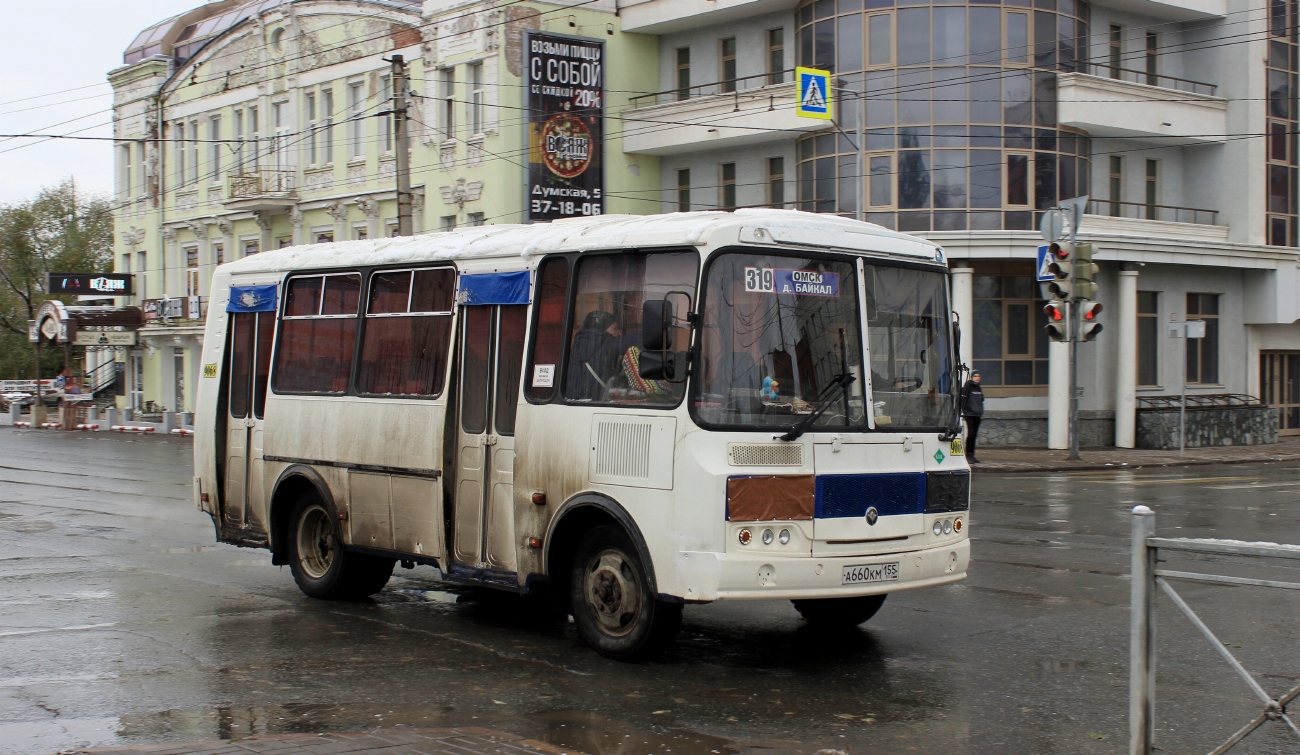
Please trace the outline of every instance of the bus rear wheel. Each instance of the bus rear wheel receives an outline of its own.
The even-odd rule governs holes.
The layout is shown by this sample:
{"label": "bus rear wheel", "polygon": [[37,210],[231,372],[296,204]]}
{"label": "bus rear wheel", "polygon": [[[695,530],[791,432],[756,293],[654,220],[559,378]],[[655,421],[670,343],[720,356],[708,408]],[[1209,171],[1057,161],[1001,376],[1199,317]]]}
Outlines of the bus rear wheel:
{"label": "bus rear wheel", "polygon": [[308,493],[299,500],[292,515],[289,535],[290,565],[295,581],[303,593],[311,597],[330,600],[356,600],[365,598],[383,589],[391,577],[396,560],[349,552],[343,546],[336,521],[327,507],[314,495]]}
{"label": "bus rear wheel", "polygon": [[861,625],[873,617],[883,607],[887,594],[841,598],[793,600],[794,607],[810,623],[825,626],[851,627]]}
{"label": "bus rear wheel", "polygon": [[671,644],[680,627],[683,606],[661,601],[651,592],[645,568],[630,537],[618,526],[601,526],[587,534],[577,552],[570,578],[570,601],[575,623],[583,639],[601,655],[621,661],[643,660],[659,654]]}

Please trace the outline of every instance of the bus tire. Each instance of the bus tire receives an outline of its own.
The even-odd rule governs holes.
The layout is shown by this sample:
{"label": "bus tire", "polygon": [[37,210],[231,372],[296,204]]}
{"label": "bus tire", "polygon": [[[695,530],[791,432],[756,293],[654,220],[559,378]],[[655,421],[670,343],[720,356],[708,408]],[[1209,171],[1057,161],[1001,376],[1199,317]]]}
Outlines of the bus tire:
{"label": "bus tire", "polygon": [[880,609],[885,601],[887,594],[856,597],[793,600],[794,607],[809,623],[827,626],[851,627],[861,625],[873,617]]}
{"label": "bus tire", "polygon": [[671,644],[680,627],[683,606],[658,600],[649,588],[649,579],[632,540],[622,528],[611,524],[594,528],[584,537],[574,560],[570,581],[570,608],[580,635],[599,654],[620,661],[644,660],[662,652]]}
{"label": "bus tire", "polygon": [[336,519],[314,493],[306,493],[299,499],[291,516],[289,534],[289,561],[295,581],[302,592],[310,597],[329,600],[360,600],[382,590],[391,577],[396,560],[350,552],[343,547]]}

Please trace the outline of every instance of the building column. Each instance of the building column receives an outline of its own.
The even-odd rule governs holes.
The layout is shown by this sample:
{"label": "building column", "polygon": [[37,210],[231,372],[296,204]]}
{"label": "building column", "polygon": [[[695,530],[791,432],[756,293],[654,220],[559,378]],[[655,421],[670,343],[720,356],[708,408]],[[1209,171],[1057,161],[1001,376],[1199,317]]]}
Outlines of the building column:
{"label": "building column", "polygon": [[1048,449],[1065,450],[1069,445],[1069,342],[1049,342],[1049,391],[1048,414]]}
{"label": "building column", "polygon": [[974,327],[973,314],[973,270],[968,262],[954,262],[950,270],[952,277],[952,306],[957,315],[961,330],[961,340],[959,358],[962,364],[969,366],[972,364]]}
{"label": "building column", "polygon": [[[210,270],[210,250],[209,221],[200,220],[189,223],[190,230],[196,237],[198,247],[197,254],[197,259],[199,274],[199,290],[195,295],[202,295],[207,289],[208,275],[205,274],[205,270]],[[182,275],[188,285],[188,260],[184,260],[186,270]],[[187,295],[188,290],[184,290]]]}
{"label": "building column", "polygon": [[260,230],[259,251],[264,252],[273,249],[272,224],[272,217],[270,213],[264,212],[257,212],[255,220],[257,225]]}
{"label": "building column", "polygon": [[380,205],[378,201],[369,197],[357,197],[354,201],[363,214],[366,219],[367,238],[376,238],[380,235],[379,220]]}
{"label": "building column", "polygon": [[1115,445],[1120,448],[1134,448],[1136,432],[1136,389],[1137,379],[1135,361],[1137,357],[1137,287],[1138,269],[1134,263],[1123,263],[1119,272],[1119,279],[1117,303],[1117,350],[1114,364],[1117,366],[1115,412]]}
{"label": "building column", "polygon": [[303,226],[304,216],[300,209],[295,207],[289,211],[289,216],[292,227],[292,245],[296,246],[304,244]]}
{"label": "building column", "polygon": [[334,220],[334,241],[340,241],[348,239],[347,219],[348,211],[347,205],[342,202],[337,202],[326,208],[327,212]]}
{"label": "building column", "polygon": [[[235,249],[234,225],[233,221],[227,218],[222,218],[217,221],[217,227],[222,239],[222,244],[224,261],[228,262],[238,258]],[[214,269],[215,271],[215,257],[214,259]]]}

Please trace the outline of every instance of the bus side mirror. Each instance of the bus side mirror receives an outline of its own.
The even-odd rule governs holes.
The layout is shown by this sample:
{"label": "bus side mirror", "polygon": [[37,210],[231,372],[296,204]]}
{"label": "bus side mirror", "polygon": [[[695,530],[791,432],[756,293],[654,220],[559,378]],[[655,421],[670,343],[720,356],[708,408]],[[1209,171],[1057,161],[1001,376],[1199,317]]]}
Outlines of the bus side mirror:
{"label": "bus side mirror", "polygon": [[651,351],[647,349],[639,353],[638,370],[640,377],[647,380],[671,380],[675,378],[675,355],[661,351]]}
{"label": "bus side mirror", "polygon": [[669,329],[672,323],[672,309],[670,303],[665,299],[644,301],[642,307],[642,333],[643,337],[642,352],[661,352],[665,350],[669,341]]}

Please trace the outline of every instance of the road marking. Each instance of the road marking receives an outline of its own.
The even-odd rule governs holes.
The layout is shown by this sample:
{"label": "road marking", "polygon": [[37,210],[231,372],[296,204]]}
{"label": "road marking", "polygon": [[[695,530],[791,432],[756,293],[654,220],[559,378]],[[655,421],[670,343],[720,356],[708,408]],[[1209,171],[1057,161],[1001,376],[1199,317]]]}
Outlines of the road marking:
{"label": "road marking", "polygon": [[19,630],[4,632],[0,632],[0,637],[21,636],[53,632],[78,631],[110,627],[115,626],[117,622],[110,622],[97,624],[83,625],[25,630]]}
{"label": "road marking", "polygon": [[1293,486],[1297,484],[1296,480],[1282,482],[1266,483],[1261,482],[1241,485],[1226,485],[1208,486],[1212,489],[1219,490],[1231,490],[1261,488],[1271,488]]}

